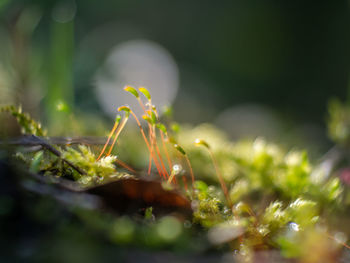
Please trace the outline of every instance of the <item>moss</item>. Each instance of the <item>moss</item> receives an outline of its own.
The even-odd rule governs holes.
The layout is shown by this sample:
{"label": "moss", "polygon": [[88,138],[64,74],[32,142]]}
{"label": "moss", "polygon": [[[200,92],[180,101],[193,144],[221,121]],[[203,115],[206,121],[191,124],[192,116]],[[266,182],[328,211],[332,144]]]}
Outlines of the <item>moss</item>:
{"label": "moss", "polygon": [[[256,247],[279,248],[286,257],[302,257],[303,252],[300,244],[305,240],[311,240],[314,235],[318,239],[322,235],[316,226],[324,227],[328,224],[324,211],[331,211],[342,204],[344,188],[339,179],[335,177],[313,180],[312,174],[316,171],[309,159],[306,151],[294,150],[286,151],[283,146],[268,142],[262,138],[251,141],[229,141],[226,135],[215,127],[208,124],[192,127],[182,127],[173,133],[160,121],[159,114],[155,106],[151,105],[151,98],[147,90],[140,89],[148,100],[150,110],[145,110],[144,120],[148,121],[148,137],[139,122],[138,126],[145,143],[144,149],[140,149],[140,140],[135,138],[135,133],[130,133],[124,139],[120,138],[122,144],[127,142],[123,149],[128,149],[128,161],[140,167],[153,160],[159,175],[167,180],[167,168],[173,177],[168,183],[177,182],[173,186],[187,195],[192,203],[193,213],[192,223],[205,231],[220,227],[240,226],[241,232],[234,239],[225,241],[233,248],[248,254]],[[103,157],[104,149],[99,157],[87,146],[79,145],[75,147],[69,146],[60,150],[62,154],[61,159],[45,152],[39,152],[28,157],[18,152],[18,159],[25,161],[32,172],[38,172],[71,178],[83,186],[89,186],[135,176],[122,172],[115,164],[119,159],[111,153],[113,148]],[[146,214],[141,220],[146,228],[139,228],[133,220],[127,217],[117,218],[115,222],[111,223],[109,235],[113,242],[127,244],[136,240],[140,232],[147,233],[148,237],[141,241],[153,247],[175,243],[184,236],[184,226],[175,218],[169,216],[159,220],[153,217],[152,211],[149,207]],[[333,102],[330,109],[330,134],[336,142],[347,144],[349,139],[348,128],[349,108]],[[30,119],[27,115],[12,107],[6,109],[16,117],[26,133],[41,135],[45,134],[40,125]],[[130,113],[138,121],[129,107],[123,106],[118,109],[126,112],[122,124],[116,123],[108,139],[114,138],[115,143]],[[196,180],[190,189],[186,183],[179,183],[181,179],[191,178],[192,166]],[[128,86],[127,91],[136,97],[141,107],[145,107],[136,89]],[[194,146],[195,138],[203,138],[200,144],[205,146],[210,154]],[[186,163],[180,171],[175,174],[171,173],[175,164]],[[63,159],[80,168],[82,173],[68,165]],[[151,172],[152,162],[150,162],[147,172]],[[164,165],[166,158],[169,166]],[[161,134],[161,141],[156,135]],[[119,147],[120,155],[124,152]],[[224,193],[227,185],[228,193]]]}
{"label": "moss", "polygon": [[117,157],[112,155],[104,157],[98,160],[95,155],[87,146],[83,145],[78,145],[78,150],[68,146],[67,150],[63,151],[62,156],[64,159],[69,161],[78,167],[80,167],[86,174],[81,174],[74,170],[72,170],[74,179],[84,186],[92,185],[98,183],[102,183],[112,179],[115,180],[125,178],[129,178],[133,176],[131,175],[118,171],[114,163],[117,159]]}
{"label": "moss", "polygon": [[10,106],[4,106],[0,107],[0,112],[5,112],[10,114],[15,117],[17,121],[21,128],[21,132],[24,134],[32,134],[38,136],[46,136],[47,132],[44,130],[39,122],[34,121],[28,113],[23,113],[21,107],[16,107],[12,105],[8,105]]}

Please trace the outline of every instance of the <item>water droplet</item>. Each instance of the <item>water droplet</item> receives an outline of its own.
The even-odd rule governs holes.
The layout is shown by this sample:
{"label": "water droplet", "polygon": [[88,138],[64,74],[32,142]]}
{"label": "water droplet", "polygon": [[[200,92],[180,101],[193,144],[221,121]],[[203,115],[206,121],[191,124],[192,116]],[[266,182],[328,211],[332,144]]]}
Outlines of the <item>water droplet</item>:
{"label": "water droplet", "polygon": [[342,232],[337,232],[334,236],[334,238],[337,243],[344,244],[347,240],[347,239],[346,235]]}
{"label": "water droplet", "polygon": [[288,225],[290,230],[292,230],[298,232],[300,229],[299,225],[297,223],[293,222],[290,222],[292,223],[288,223],[290,224]]}
{"label": "water droplet", "polygon": [[175,164],[174,166],[173,164],[172,171],[175,175],[178,175],[182,170],[182,166],[179,164]]}

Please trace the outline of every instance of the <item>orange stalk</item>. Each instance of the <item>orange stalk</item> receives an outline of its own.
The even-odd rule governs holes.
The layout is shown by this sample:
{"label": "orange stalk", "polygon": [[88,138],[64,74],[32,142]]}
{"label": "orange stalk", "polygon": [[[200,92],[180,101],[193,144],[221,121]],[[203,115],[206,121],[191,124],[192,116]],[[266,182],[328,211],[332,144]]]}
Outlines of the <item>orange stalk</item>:
{"label": "orange stalk", "polygon": [[187,180],[185,176],[182,176],[182,178],[184,185],[185,190],[188,191],[188,189]]}
{"label": "orange stalk", "polygon": [[121,166],[133,173],[136,173],[136,171],[128,165],[122,161],[118,159],[115,161]]}
{"label": "orange stalk", "polygon": [[203,140],[199,139],[196,139],[195,141],[195,145],[198,146],[204,146],[207,150],[213,163],[216,173],[217,176],[227,202],[228,205],[231,209],[232,207],[232,202],[229,196],[227,188],[222,176],[216,160],[212,151],[210,148],[209,144]]}
{"label": "orange stalk", "polygon": [[130,110],[131,115],[132,114],[136,121],[144,140],[151,155],[156,166],[157,170],[159,174],[159,175],[163,175],[164,177],[166,176],[162,173],[158,163],[157,158],[156,158],[151,150],[150,144],[149,143],[144,132],[140,122],[137,117],[134,113],[134,112]]}
{"label": "orange stalk", "polygon": [[101,158],[103,154],[106,149],[106,148],[109,143],[109,142],[115,131],[118,126],[119,123],[118,118],[115,122],[113,127],[104,146],[97,159],[97,161]]}
{"label": "orange stalk", "polygon": [[190,173],[192,181],[192,188],[194,188],[194,183],[195,181],[192,167],[189,159],[187,155],[185,155],[185,158],[188,166],[190,170]]}
{"label": "orange stalk", "polygon": [[169,175],[166,169],[160,153],[160,151],[156,141],[154,137],[154,143],[157,153],[158,156],[162,167],[164,173],[165,173],[168,179]]}
{"label": "orange stalk", "polygon": [[[146,113],[147,115],[147,112],[145,106],[139,96],[137,99],[137,100],[142,109],[145,115]],[[150,175],[152,167],[152,155],[151,153],[149,160],[148,171],[148,175]],[[150,124],[148,122],[149,130],[149,140],[152,141],[152,128]],[[153,146],[151,143],[151,150],[153,153]]]}
{"label": "orange stalk", "polygon": [[167,160],[169,168],[169,170],[171,170],[173,165],[169,155],[168,151],[166,147],[164,136],[162,131],[160,131],[161,137],[162,142],[163,150],[165,153]]}
{"label": "orange stalk", "polygon": [[[151,156],[153,153],[155,148],[157,154],[160,162],[160,165],[162,169],[163,175],[166,175],[166,177],[169,177],[169,175],[165,167],[157,142],[156,137],[156,133],[154,125],[153,126],[149,123],[148,122],[149,130],[149,139],[151,143]],[[137,99],[141,107],[146,115],[148,115],[145,106],[142,102],[140,98],[138,97]],[[150,157],[148,172],[148,174],[150,174],[152,163]],[[152,111],[152,103],[150,99],[149,100],[149,111]],[[156,115],[158,119],[158,114],[156,114]]]}
{"label": "orange stalk", "polygon": [[128,119],[128,117],[124,116],[124,118],[116,132],[116,134],[111,147],[110,148],[109,153],[108,151],[107,156],[109,156],[110,155],[119,135],[124,127],[125,127],[125,125]]}
{"label": "orange stalk", "polygon": [[[148,173],[149,176],[152,168],[152,160],[153,148],[153,144],[151,143],[151,152],[149,160]],[[152,142],[152,128],[150,124],[148,122],[149,130],[149,138],[150,142]]]}
{"label": "orange stalk", "polygon": [[228,190],[222,176],[220,171],[216,160],[211,149],[207,148],[207,149],[212,160],[214,165],[214,167],[222,189],[224,193],[225,197],[230,208],[232,207],[232,203],[230,198],[228,194]]}

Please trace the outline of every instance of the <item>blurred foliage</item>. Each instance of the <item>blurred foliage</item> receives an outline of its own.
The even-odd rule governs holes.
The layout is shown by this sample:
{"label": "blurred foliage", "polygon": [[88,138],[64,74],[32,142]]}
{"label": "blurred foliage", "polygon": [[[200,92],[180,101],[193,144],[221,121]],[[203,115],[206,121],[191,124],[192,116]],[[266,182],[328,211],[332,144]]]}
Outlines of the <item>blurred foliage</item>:
{"label": "blurred foliage", "polygon": [[[348,208],[344,198],[346,194],[345,187],[338,178],[333,176],[319,180],[317,171],[309,161],[306,151],[291,150],[286,152],[280,145],[267,142],[261,138],[251,141],[230,142],[223,133],[212,125],[205,124],[195,127],[182,127],[177,134],[171,134],[172,139],[181,145],[191,161],[196,179],[192,195],[190,189],[179,188],[192,201],[193,215],[192,222],[188,221],[181,222],[178,218],[169,215],[158,218],[152,214],[152,208],[145,208],[145,214],[142,219],[138,215],[132,216],[110,217],[92,210],[89,217],[81,210],[78,215],[89,227],[104,232],[111,242],[128,246],[144,246],[150,249],[201,250],[209,244],[220,249],[226,250],[225,244],[247,260],[259,249],[278,248],[285,257],[298,258],[302,259],[307,257],[307,251],[314,242],[318,242],[317,250],[328,252],[323,256],[332,258],[346,241],[347,232],[333,232],[337,227],[329,224],[332,220],[332,213],[339,215],[346,213]],[[62,150],[62,159],[40,151],[33,155],[17,153],[18,159],[25,160],[31,171],[49,175],[60,176],[77,182],[83,186],[90,186],[114,180],[131,177],[116,166],[117,156],[111,155],[104,157],[97,161],[96,156],[87,146],[79,145],[77,149],[71,145]],[[229,206],[219,182],[216,170],[208,154],[194,145],[195,138],[206,138],[206,142],[218,162],[218,169],[222,172],[233,206]],[[136,139],[128,140],[128,135],[124,135],[130,149],[134,149],[136,159],[132,154],[128,157],[132,164],[137,166],[139,161],[138,157],[139,147],[132,146],[141,144]],[[184,161],[175,148],[169,151],[173,161],[179,164]],[[176,177],[185,176],[190,181],[188,167],[183,163],[181,170],[176,173]],[[81,174],[62,161],[67,160],[83,170],[86,174]],[[195,245],[198,235],[202,236],[199,244]],[[125,149],[121,148],[119,153],[122,157]],[[142,161],[149,160],[145,154]],[[155,123],[160,121],[155,117]]]}
{"label": "blurred foliage", "polygon": [[329,110],[328,125],[328,132],[331,139],[338,144],[345,146],[348,146],[350,142],[350,107],[336,99],[330,101],[328,109]]}
{"label": "blurred foliage", "polygon": [[[132,2],[116,1],[97,4],[93,1],[58,0],[54,1],[36,0],[25,1],[17,0],[1,0],[0,5],[0,34],[2,41],[0,52],[0,84],[1,100],[6,97],[12,103],[21,103],[25,109],[35,113],[41,113],[45,123],[55,124],[51,119],[58,114],[54,111],[57,101],[64,100],[74,111],[78,108],[90,114],[97,114],[100,110],[94,90],[94,75],[114,46],[129,40],[149,39],[165,47],[174,57],[181,72],[181,88],[175,105],[177,118],[187,121],[214,120],[218,112],[233,105],[250,102],[260,103],[276,109],[284,116],[305,121],[322,121],[326,102],[331,95],[344,97],[347,93],[349,59],[346,55],[349,49],[348,26],[348,7],[346,1],[324,1],[318,4],[297,2],[289,3],[276,3],[269,1],[240,1],[208,2],[204,5],[199,1],[190,2],[183,0],[165,4],[159,0],[151,2],[136,1]],[[321,29],[311,34],[312,28]],[[198,109],[199,104],[207,107]],[[201,12],[197,12],[200,5]]]}
{"label": "blurred foliage", "polygon": [[0,107],[0,113],[2,112],[6,112],[10,114],[15,117],[18,123],[21,127],[21,130],[23,134],[31,134],[39,136],[46,136],[47,131],[42,128],[41,124],[33,120],[28,113],[23,113],[21,107],[16,107],[12,105],[8,106],[4,106]]}
{"label": "blurred foliage", "polygon": [[[143,38],[150,39],[166,47],[178,62],[183,77],[178,102],[187,99],[187,105],[175,103],[175,114],[187,120],[215,119],[217,111],[236,103],[255,101],[271,105],[286,115],[309,121],[322,119],[326,101],[330,94],[345,95],[348,81],[348,29],[348,2],[325,1],[316,5],[295,2],[277,5],[270,1],[225,1],[220,4],[178,1],[166,5],[161,1],[130,3],[119,1],[97,4],[93,1],[29,1],[1,0],[0,5],[0,36],[2,41],[0,49],[0,102],[19,104],[34,113],[41,113],[51,135],[106,134],[106,123],[99,112],[100,108],[92,88],[92,78],[113,46],[126,40]],[[327,176],[310,162],[307,152],[295,149],[287,150],[281,145],[267,142],[262,138],[232,142],[222,131],[208,124],[191,127],[168,121],[169,126],[169,152],[175,164],[183,164],[179,176],[189,179],[189,169],[184,159],[170,146],[177,141],[191,161],[196,179],[193,190],[180,189],[192,202],[194,211],[192,221],[183,221],[171,215],[155,219],[151,208],[146,208],[145,217],[108,214],[100,211],[79,208],[74,205],[61,204],[49,194],[20,194],[20,200],[0,196],[0,215],[8,220],[0,223],[1,228],[10,237],[7,241],[0,240],[3,247],[13,239],[13,255],[21,259],[58,262],[100,262],[118,248],[123,255],[123,248],[136,246],[155,250],[164,249],[175,251],[204,251],[209,248],[221,251],[237,251],[248,262],[255,250],[278,248],[284,256],[298,258],[303,262],[331,262],[350,233],[337,232],[335,215],[346,218],[348,210],[348,185],[338,179],[336,171]],[[59,148],[62,159],[42,150],[32,153],[16,152],[17,160],[23,161],[31,172],[73,180],[85,187],[128,177],[116,163],[120,156],[134,167],[144,169],[148,162],[148,154],[138,133],[128,131],[112,154],[97,161],[94,151],[85,146]],[[334,100],[329,107],[329,135],[336,143],[344,147],[349,145],[350,107]],[[0,108],[13,115],[21,125],[23,134],[47,135],[40,125],[14,106]],[[196,138],[204,138],[209,144],[229,191],[229,197],[235,206],[229,207],[219,183],[216,171],[209,154],[193,144]],[[7,226],[13,222],[18,231],[42,233],[40,227],[45,226],[44,240],[37,241],[30,233],[18,242]],[[82,175],[65,162],[62,157],[86,172]],[[223,233],[231,233],[225,240],[209,239]],[[12,189],[13,184],[3,185],[6,193]],[[21,178],[19,185],[26,185],[28,178]],[[29,230],[20,229],[26,222],[30,226]],[[151,115],[153,124],[159,120]],[[206,107],[195,107],[199,102]],[[187,39],[187,45],[178,39]],[[172,115],[168,108],[165,115]]]}
{"label": "blurred foliage", "polygon": [[116,180],[126,178],[131,178],[132,176],[127,174],[118,172],[114,164],[117,158],[116,156],[107,156],[97,160],[95,154],[92,153],[89,148],[83,145],[79,145],[77,150],[69,146],[62,154],[62,158],[69,161],[75,165],[83,170],[87,174],[79,174],[76,170],[72,169],[72,175],[74,179],[84,186],[93,185],[98,184],[96,183],[106,182],[111,179]]}

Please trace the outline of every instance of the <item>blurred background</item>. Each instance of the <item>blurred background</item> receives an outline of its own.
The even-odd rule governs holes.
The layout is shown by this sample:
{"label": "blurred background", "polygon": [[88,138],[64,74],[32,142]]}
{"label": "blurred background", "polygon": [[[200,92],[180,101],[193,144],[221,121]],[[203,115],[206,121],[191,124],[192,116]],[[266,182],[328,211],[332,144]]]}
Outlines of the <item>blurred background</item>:
{"label": "blurred background", "polygon": [[[133,98],[121,91],[125,85],[144,86],[150,90],[155,104],[161,108],[166,105],[173,105],[175,121],[193,124],[210,122],[225,130],[232,139],[261,136],[271,140],[297,146],[308,147],[317,152],[326,149],[329,145],[325,127],[327,112],[327,104],[330,98],[337,97],[344,101],[349,100],[349,1],[297,1],[257,0],[197,1],[179,0],[175,1],[153,0],[146,1],[132,0],[99,1],[85,0],[50,1],[46,0],[0,0],[0,104],[20,104],[48,127],[50,135],[105,135],[111,127],[118,106],[125,104],[134,105]],[[2,116],[2,123],[10,123],[10,119]],[[8,134],[4,127],[0,128],[2,134]]]}

